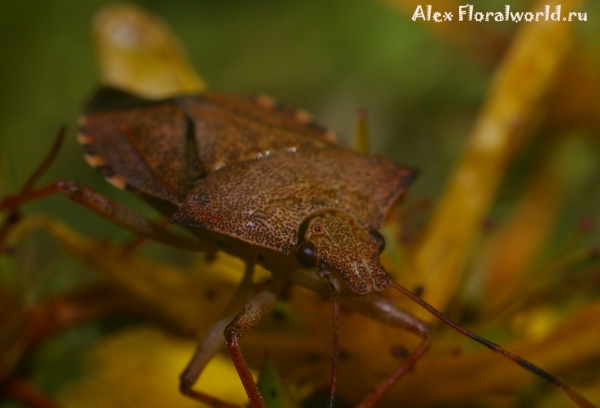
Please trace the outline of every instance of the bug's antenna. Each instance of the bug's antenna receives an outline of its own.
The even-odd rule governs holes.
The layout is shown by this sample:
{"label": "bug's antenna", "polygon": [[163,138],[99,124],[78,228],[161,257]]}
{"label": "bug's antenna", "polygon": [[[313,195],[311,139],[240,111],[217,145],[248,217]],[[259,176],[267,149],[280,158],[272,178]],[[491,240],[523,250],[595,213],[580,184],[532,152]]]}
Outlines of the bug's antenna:
{"label": "bug's antenna", "polygon": [[574,402],[581,408],[597,408],[575,391],[559,379],[526,360],[507,351],[498,345],[472,333],[451,320],[432,306],[402,286],[394,282],[389,282],[392,286],[428,311],[449,326],[461,334],[472,339],[497,353],[499,353],[525,369],[557,387],[561,388],[573,402]]}
{"label": "bug's antenna", "polygon": [[339,280],[332,275],[327,269],[320,269],[319,272],[321,276],[327,280],[332,290],[333,294],[333,334],[332,357],[332,367],[330,381],[330,398],[328,408],[333,408],[334,404],[335,396],[337,385],[337,367],[339,351],[339,298],[341,291],[341,286]]}
{"label": "bug's antenna", "polygon": [[337,366],[339,351],[339,294],[334,292],[333,311],[333,336],[332,359],[332,365],[330,385],[330,393],[329,408],[333,408],[334,404],[337,382]]}

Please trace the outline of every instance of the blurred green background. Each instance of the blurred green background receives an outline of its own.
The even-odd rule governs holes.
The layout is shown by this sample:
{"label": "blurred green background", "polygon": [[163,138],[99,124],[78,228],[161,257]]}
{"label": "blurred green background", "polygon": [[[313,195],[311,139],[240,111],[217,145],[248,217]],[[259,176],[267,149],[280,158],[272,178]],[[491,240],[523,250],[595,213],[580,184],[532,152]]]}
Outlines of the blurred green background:
{"label": "blurred green background", "polygon": [[[419,195],[435,195],[440,189],[468,133],[488,84],[490,73],[432,37],[424,27],[390,6],[373,1],[337,1],[274,2],[249,2],[143,1],[138,3],[161,16],[180,38],[193,64],[212,88],[236,92],[259,92],[274,96],[284,103],[306,109],[347,141],[353,133],[353,110],[363,106],[370,111],[374,150],[402,163],[418,166],[423,172],[414,192]],[[105,1],[51,1],[38,3],[4,0],[0,6],[0,26],[3,55],[0,67],[0,86],[2,93],[0,127],[4,192],[16,190],[46,152],[59,125],[65,123],[69,128],[69,137],[59,158],[44,180],[60,177],[79,180],[114,197],[134,202],[127,194],[119,194],[84,163],[73,137],[75,121],[85,100],[97,83],[95,63],[90,33],[91,18]],[[71,221],[83,219],[79,227],[98,234],[110,228],[88,217],[87,212],[58,197],[39,205]]]}
{"label": "blurred green background", "polygon": [[[313,0],[299,2],[263,1],[155,1],[135,2],[162,17],[180,39],[193,64],[211,88],[242,93],[266,93],[289,105],[305,108],[349,144],[354,128],[353,113],[358,106],[370,111],[372,150],[398,162],[418,167],[423,171],[411,194],[411,199],[429,198],[435,201],[460,153],[483,101],[493,73],[489,65],[441,41],[424,25],[410,20],[410,15],[381,1]],[[129,194],[117,190],[104,181],[100,174],[87,165],[74,138],[75,124],[85,100],[98,83],[90,27],[93,16],[107,2],[100,0],[25,1],[19,0],[1,0],[0,8],[0,195],[17,191],[48,150],[60,125],[68,125],[68,138],[56,162],[42,180],[47,182],[60,178],[75,179],[146,214],[153,214]],[[583,215],[599,220],[600,178],[597,170],[600,154],[597,129],[586,129],[574,156],[576,164],[586,164],[581,181],[570,193],[564,218],[559,225],[557,235],[569,230]],[[62,197],[52,197],[26,206],[26,212],[50,213],[70,224],[82,233],[121,239],[129,235]],[[587,4],[588,22],[576,23],[576,45],[584,45],[590,57],[597,60],[600,53],[600,2],[593,0]],[[43,297],[55,269],[60,268],[71,280],[86,275],[68,260],[45,262],[42,277],[6,277],[38,286],[29,300]],[[514,8],[527,9],[531,2],[491,1],[473,1],[480,9],[503,10],[504,4],[512,4]],[[517,181],[535,153],[534,147],[524,153],[510,174]],[[507,42],[521,25],[510,23],[494,25]],[[500,192],[500,204],[514,200],[518,190],[507,188]],[[586,239],[597,244],[599,235],[596,231]],[[54,260],[56,248],[50,246],[48,257]],[[72,285],[63,281],[56,286]]]}
{"label": "blurred green background", "polygon": [[[136,3],[163,17],[181,40],[193,64],[212,88],[236,92],[259,92],[274,96],[282,102],[308,110],[347,142],[353,133],[353,111],[364,106],[370,113],[373,140],[372,149],[398,162],[420,167],[422,174],[412,193],[416,197],[436,197],[459,154],[488,88],[492,70],[467,54],[440,42],[423,24],[411,21],[409,15],[383,2],[360,0],[350,1],[333,0],[290,3],[275,1],[140,1]],[[86,98],[98,83],[89,26],[94,15],[107,1],[33,1],[3,0],[0,5],[0,41],[2,52],[0,67],[0,151],[3,193],[16,190],[47,151],[60,124],[69,125],[69,136],[59,158],[43,180],[53,180],[59,177],[79,180],[113,197],[137,206],[129,195],[117,192],[84,163],[73,137],[76,119]],[[59,214],[85,232],[103,233],[114,228],[61,198],[51,198],[27,208],[39,207]],[[594,1],[587,4],[588,22],[576,24],[580,41],[600,50],[600,5]],[[531,2],[490,1],[475,2],[483,10],[503,10],[504,4],[511,3],[514,9],[527,9]],[[519,25],[512,23],[482,23],[496,26],[507,41]],[[478,39],[470,38],[462,47],[467,48]],[[583,206],[583,212],[596,208]]]}

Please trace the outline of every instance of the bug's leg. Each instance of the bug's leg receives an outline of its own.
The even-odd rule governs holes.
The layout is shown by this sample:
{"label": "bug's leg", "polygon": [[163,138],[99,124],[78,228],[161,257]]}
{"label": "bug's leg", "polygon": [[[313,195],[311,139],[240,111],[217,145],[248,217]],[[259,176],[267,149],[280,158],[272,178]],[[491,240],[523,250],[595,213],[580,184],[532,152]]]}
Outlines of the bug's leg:
{"label": "bug's leg", "polygon": [[422,321],[411,314],[399,308],[394,304],[388,300],[371,292],[369,295],[345,300],[345,303],[355,310],[384,324],[394,327],[410,331],[422,338],[420,345],[402,362],[398,366],[389,376],[380,383],[374,389],[357,407],[364,408],[374,407],[388,390],[392,386],[405,374],[409,371],[422,356],[427,352],[431,345],[431,328],[429,324]]}
{"label": "bug's leg", "polygon": [[[139,236],[135,235],[134,237],[130,238],[129,242],[124,243],[122,250],[123,255],[130,255],[135,253],[149,241],[149,238],[145,236]],[[166,228],[169,224],[168,218],[162,218],[162,220],[158,221],[157,224],[160,228]]]}
{"label": "bug's leg", "polygon": [[[59,152],[65,137],[66,131],[66,127],[62,126],[58,132],[52,147],[44,159],[34,171],[26,182],[21,191],[21,194],[31,191],[34,185],[38,180],[42,176],[55,160]],[[19,208],[13,207],[0,228],[0,252],[9,251],[9,249],[2,244],[11,227],[21,219]]]}
{"label": "bug's leg", "polygon": [[231,323],[225,329],[224,333],[226,341],[226,348],[235,366],[251,404],[252,408],[267,408],[253,379],[249,368],[245,360],[239,345],[239,341],[246,333],[257,325],[263,317],[271,311],[275,303],[278,293],[282,290],[283,282],[275,278],[273,278],[268,288],[259,293],[248,301],[239,311]]}
{"label": "bug's leg", "polygon": [[32,190],[27,190],[18,195],[4,198],[0,203],[0,211],[12,211],[25,203],[58,193],[64,194],[70,200],[78,203],[90,209],[102,217],[134,233],[168,245],[176,246],[182,249],[194,251],[214,251],[218,248],[212,248],[210,243],[202,243],[179,234],[171,232],[136,212],[94,191],[80,183],[66,180],[59,180],[48,185]]}
{"label": "bug's leg", "polygon": [[368,113],[365,108],[360,108],[356,110],[355,115],[356,124],[354,141],[355,149],[358,153],[368,154],[370,150],[369,143],[370,135],[368,123]]}
{"label": "bug's leg", "polygon": [[251,291],[253,286],[252,279],[254,264],[247,263],[244,276],[236,289],[222,317],[214,324],[196,349],[192,358],[185,369],[180,376],[180,390],[182,394],[211,406],[223,408],[238,407],[237,405],[227,403],[219,400],[204,393],[191,389],[208,363],[218,352],[223,345],[223,335],[225,328],[232,321],[243,304],[245,299]]}

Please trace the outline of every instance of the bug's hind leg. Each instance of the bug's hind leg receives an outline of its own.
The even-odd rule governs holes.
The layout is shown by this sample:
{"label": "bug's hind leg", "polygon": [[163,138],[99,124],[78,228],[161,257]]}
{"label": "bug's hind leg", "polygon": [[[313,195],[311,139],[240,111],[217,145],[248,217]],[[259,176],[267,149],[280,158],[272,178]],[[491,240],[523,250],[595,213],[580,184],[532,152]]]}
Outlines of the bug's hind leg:
{"label": "bug's hind leg", "polygon": [[44,159],[34,171],[27,181],[19,194],[12,196],[6,197],[0,201],[0,212],[9,212],[4,224],[0,228],[0,252],[3,248],[2,243],[9,230],[20,218],[19,207],[25,203],[46,197],[54,194],[61,193],[71,200],[87,207],[102,217],[130,231],[137,235],[186,250],[215,252],[219,248],[209,243],[201,244],[197,241],[169,231],[165,227],[151,221],[140,214],[98,193],[78,182],[60,180],[34,190],[34,185],[55,160],[64,139],[66,130],[63,126],[59,131],[51,149]]}
{"label": "bug's hind leg", "polygon": [[[22,188],[20,195],[26,194],[32,190],[34,185],[52,164],[58,155],[66,134],[66,127],[62,125],[57,134],[53,145],[42,162],[38,166],[30,176]],[[12,250],[8,246],[4,245],[4,240],[13,226],[21,219],[20,209],[14,205],[12,208],[6,208],[10,211],[0,228],[0,253],[9,252]],[[0,203],[0,208],[2,208],[2,203]]]}
{"label": "bug's hind leg", "polygon": [[25,203],[58,193],[63,194],[70,200],[78,203],[90,209],[102,217],[134,233],[165,244],[192,251],[217,251],[216,247],[212,248],[209,243],[202,243],[179,234],[171,232],[165,228],[151,221],[140,214],[94,191],[82,184],[75,181],[59,180],[48,185],[35,189],[26,190],[17,195],[4,198],[0,203],[0,211],[12,211]]}
{"label": "bug's hind leg", "polygon": [[429,324],[422,321],[411,314],[399,308],[394,304],[388,300],[376,294],[372,293],[366,296],[348,299],[344,302],[358,312],[374,319],[384,324],[394,327],[410,331],[423,339],[418,347],[403,361],[399,365],[391,374],[375,387],[375,389],[356,407],[365,408],[370,408],[375,406],[389,389],[405,374],[413,367],[416,363],[429,349],[431,345],[431,328]]}

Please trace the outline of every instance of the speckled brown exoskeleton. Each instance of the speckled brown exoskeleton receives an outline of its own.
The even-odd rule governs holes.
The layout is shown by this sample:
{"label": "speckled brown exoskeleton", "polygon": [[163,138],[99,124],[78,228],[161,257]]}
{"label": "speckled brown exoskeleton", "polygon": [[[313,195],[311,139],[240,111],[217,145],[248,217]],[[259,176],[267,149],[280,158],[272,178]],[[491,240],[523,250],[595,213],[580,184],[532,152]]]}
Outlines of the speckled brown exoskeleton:
{"label": "speckled brown exoskeleton", "polygon": [[[417,362],[430,347],[430,326],[378,294],[390,285],[405,294],[458,331],[474,339],[562,389],[579,407],[593,407],[590,403],[559,380],[528,362],[459,327],[415,295],[392,281],[380,263],[379,256],[384,247],[383,237],[377,232],[389,208],[402,197],[417,173],[415,169],[398,165],[378,155],[356,153],[338,144],[333,134],[314,122],[307,113],[282,107],[268,97],[248,97],[215,92],[182,96],[161,100],[147,100],[114,88],[101,88],[92,99],[80,123],[78,137],[88,163],[99,170],[116,187],[131,191],[170,218],[171,222],[188,228],[198,240],[171,232],[123,206],[75,182],[61,180],[36,190],[26,189],[19,195],[7,198],[0,204],[0,209],[14,209],[24,202],[59,192],[134,233],[188,250],[215,252],[221,250],[240,258],[246,263],[246,271],[225,313],[212,327],[181,376],[180,388],[184,394],[214,406],[227,407],[232,406],[191,388],[206,364],[221,348],[224,334],[226,347],[238,372],[253,408],[265,406],[237,343],[272,309],[283,284],[295,283],[334,298],[334,338],[330,406],[333,405],[336,384],[337,324],[340,297],[348,298],[347,305],[385,324],[411,331],[422,339],[420,345],[361,402],[360,407],[374,407],[385,392]],[[266,289],[243,302],[252,287],[252,272],[257,263],[273,273]]]}

